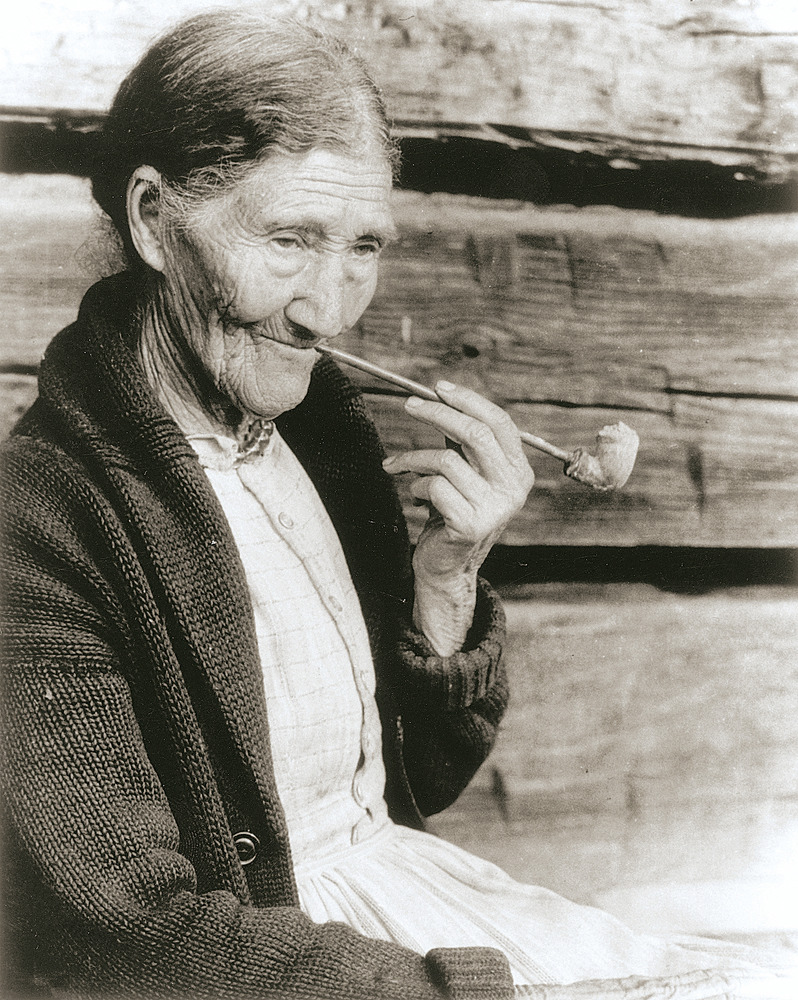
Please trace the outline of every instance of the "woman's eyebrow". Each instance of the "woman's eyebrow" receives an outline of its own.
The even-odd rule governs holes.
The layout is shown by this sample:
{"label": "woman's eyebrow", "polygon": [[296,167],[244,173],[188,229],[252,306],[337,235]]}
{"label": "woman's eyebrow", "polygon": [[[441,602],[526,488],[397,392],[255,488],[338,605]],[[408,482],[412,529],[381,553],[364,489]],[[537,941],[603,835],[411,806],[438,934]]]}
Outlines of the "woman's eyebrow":
{"label": "woman's eyebrow", "polygon": [[[259,228],[266,232],[283,229],[287,229],[322,240],[329,235],[329,229],[325,224],[316,219],[296,219],[291,220],[271,218],[259,222]],[[377,239],[383,246],[395,242],[398,238],[398,231],[396,225],[389,217],[376,222],[372,225],[364,227],[362,232],[355,237],[354,241],[364,238],[371,237]]]}

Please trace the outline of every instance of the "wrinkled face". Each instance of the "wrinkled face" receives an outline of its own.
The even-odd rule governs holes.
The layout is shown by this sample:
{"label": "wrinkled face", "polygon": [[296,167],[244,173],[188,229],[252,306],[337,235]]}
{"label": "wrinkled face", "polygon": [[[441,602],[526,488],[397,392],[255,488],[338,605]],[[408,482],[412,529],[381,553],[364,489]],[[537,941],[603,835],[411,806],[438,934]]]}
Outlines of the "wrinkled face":
{"label": "wrinkled face", "polygon": [[274,154],[231,191],[193,211],[187,233],[176,241],[164,272],[173,320],[179,322],[195,355],[225,397],[239,409],[271,418],[297,405],[307,393],[311,370],[318,356],[313,347],[353,326],[374,295],[380,251],[395,235],[389,207],[391,171],[380,153],[356,157],[325,149],[315,149],[304,154]]}

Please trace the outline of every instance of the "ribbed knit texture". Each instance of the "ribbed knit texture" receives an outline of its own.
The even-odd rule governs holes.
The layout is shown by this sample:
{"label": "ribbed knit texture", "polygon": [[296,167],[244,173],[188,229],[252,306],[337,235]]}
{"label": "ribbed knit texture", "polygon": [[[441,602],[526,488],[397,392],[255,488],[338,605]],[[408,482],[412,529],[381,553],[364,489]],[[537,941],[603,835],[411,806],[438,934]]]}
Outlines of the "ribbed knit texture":
{"label": "ribbed knit texture", "polygon": [[[296,997],[353,1000],[473,995],[476,974],[488,996],[512,996],[509,967],[499,952],[458,950],[434,963],[397,946],[369,940],[338,924],[314,925],[298,910],[286,825],[273,779],[267,718],[250,603],[235,544],[195,454],[150,392],[134,352],[135,295],[125,275],[104,281],[88,292],[78,322],[55,338],[42,365],[39,399],[5,447],[4,483],[6,602],[3,775],[9,830],[5,843],[7,959],[27,978],[62,986],[81,996]],[[308,472],[340,536],[364,612],[375,662],[391,813],[398,822],[421,823],[412,798],[424,813],[442,808],[456,797],[490,748],[507,697],[498,661],[503,623],[497,604],[483,587],[467,651],[441,662],[410,627],[411,582],[406,534],[393,487],[379,465],[382,452],[357,391],[328,359],[321,360],[304,403],[278,420],[281,432]],[[255,832],[262,847],[254,862],[242,869],[231,835],[240,829]]]}

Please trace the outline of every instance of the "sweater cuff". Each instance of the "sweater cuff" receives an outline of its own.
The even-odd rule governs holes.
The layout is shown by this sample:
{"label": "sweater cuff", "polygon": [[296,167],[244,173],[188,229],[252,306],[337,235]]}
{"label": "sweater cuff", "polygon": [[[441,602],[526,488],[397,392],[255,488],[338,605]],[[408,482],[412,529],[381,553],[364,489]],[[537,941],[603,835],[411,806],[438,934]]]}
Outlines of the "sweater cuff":
{"label": "sweater cuff", "polygon": [[473,621],[462,650],[447,657],[438,656],[426,637],[420,632],[411,628],[404,628],[400,643],[408,699],[415,700],[420,696],[442,698],[447,710],[461,710],[484,698],[491,688],[499,663],[505,635],[505,619],[503,610],[498,598],[488,583],[480,578],[477,582],[477,598]]}
{"label": "sweater cuff", "polygon": [[514,993],[513,979],[507,957],[497,949],[485,947],[466,947],[462,948],[436,948],[427,953],[426,960],[431,978],[436,986],[444,992],[444,996],[453,1000],[512,1000]]}

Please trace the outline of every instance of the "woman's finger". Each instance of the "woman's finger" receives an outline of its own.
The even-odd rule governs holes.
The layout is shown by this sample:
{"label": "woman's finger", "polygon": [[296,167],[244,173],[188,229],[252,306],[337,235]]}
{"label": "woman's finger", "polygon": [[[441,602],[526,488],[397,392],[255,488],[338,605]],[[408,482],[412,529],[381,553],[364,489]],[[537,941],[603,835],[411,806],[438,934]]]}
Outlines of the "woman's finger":
{"label": "woman's finger", "polygon": [[476,505],[482,502],[489,487],[484,478],[454,449],[438,449],[399,453],[384,461],[382,466],[391,474],[410,472],[423,476],[440,475],[446,477],[450,483],[464,495],[468,501]]}
{"label": "woman's finger", "polygon": [[463,540],[476,543],[504,528],[522,503],[524,497],[494,487],[474,471],[462,457],[450,450],[409,453],[397,456],[396,460],[387,459],[383,464],[389,473],[409,471],[420,475],[409,489],[416,499],[429,500],[443,516],[446,526]]}
{"label": "woman's finger", "polygon": [[[526,460],[522,453],[516,461],[504,451],[490,426],[479,420],[452,408],[443,402],[437,403],[412,397],[404,404],[411,415],[435,428],[448,438],[460,445],[467,459],[491,482],[503,482],[517,474],[518,465]],[[520,438],[518,444],[520,452]]]}
{"label": "woman's finger", "polygon": [[476,518],[474,509],[465,497],[443,476],[426,476],[416,480],[411,486],[410,491],[415,498],[430,502],[441,516],[447,529],[471,543],[474,539]]}
{"label": "woman's finger", "polygon": [[519,459],[526,460],[518,429],[509,414],[503,409],[473,390],[444,381],[439,381],[435,386],[435,391],[446,404],[488,425],[505,453],[514,460]]}

